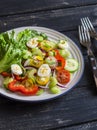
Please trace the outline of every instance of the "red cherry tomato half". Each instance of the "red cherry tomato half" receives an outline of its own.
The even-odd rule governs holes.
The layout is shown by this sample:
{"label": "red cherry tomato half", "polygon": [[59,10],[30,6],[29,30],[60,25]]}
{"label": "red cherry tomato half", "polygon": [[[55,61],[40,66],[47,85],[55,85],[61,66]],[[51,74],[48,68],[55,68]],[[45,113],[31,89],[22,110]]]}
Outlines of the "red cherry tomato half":
{"label": "red cherry tomato half", "polygon": [[70,80],[70,72],[66,70],[62,69],[62,70],[57,71],[57,79],[59,83],[64,84],[68,83]]}

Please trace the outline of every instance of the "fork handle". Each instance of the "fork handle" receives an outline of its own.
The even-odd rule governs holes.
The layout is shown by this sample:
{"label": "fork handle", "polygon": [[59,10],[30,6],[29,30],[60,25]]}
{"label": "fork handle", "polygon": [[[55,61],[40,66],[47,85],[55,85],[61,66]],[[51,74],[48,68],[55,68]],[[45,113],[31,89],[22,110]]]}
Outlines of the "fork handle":
{"label": "fork handle", "polygon": [[95,82],[96,87],[97,89],[97,64],[96,59],[92,51],[90,50],[88,50],[88,57],[90,61],[92,69]]}

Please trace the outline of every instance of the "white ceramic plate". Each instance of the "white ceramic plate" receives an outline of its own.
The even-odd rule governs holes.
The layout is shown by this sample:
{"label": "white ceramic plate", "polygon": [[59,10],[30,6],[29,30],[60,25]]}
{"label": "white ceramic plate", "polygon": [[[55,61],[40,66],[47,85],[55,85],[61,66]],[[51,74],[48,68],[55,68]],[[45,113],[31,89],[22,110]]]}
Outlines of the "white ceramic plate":
{"label": "white ceramic plate", "polygon": [[83,57],[80,50],[79,49],[73,41],[69,38],[61,33],[58,32],[54,30],[42,27],[38,27],[28,26],[26,27],[22,27],[14,29],[16,33],[17,33],[27,28],[37,30],[38,32],[42,32],[47,34],[48,38],[52,40],[53,41],[58,41],[60,39],[67,39],[69,43],[71,53],[74,58],[78,60],[80,66],[79,67],[78,71],[74,73],[74,74],[70,82],[67,84],[65,89],[62,89],[62,92],[59,94],[52,94],[46,91],[41,95],[39,96],[25,96],[15,93],[9,91],[5,89],[3,88],[5,87],[0,87],[0,94],[1,94],[9,98],[22,101],[35,102],[43,101],[53,99],[58,97],[66,93],[77,84],[81,77],[84,69],[84,62]]}

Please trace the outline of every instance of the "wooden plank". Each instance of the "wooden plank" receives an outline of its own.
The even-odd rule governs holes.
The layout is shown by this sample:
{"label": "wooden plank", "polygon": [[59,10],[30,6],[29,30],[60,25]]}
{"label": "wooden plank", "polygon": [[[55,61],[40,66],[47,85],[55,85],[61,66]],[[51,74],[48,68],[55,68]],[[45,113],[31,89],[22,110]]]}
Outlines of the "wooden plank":
{"label": "wooden plank", "polygon": [[[11,29],[16,27],[33,25],[34,26],[42,26],[54,29],[60,31],[67,31],[74,30],[78,29],[78,25],[80,24],[80,18],[84,17],[89,16],[89,17],[91,20],[94,26],[97,26],[97,19],[96,15],[97,5],[92,5],[94,6],[82,7],[68,9],[64,9],[49,11],[42,12],[38,13],[37,11],[37,13],[33,13],[18,15],[11,16],[5,17],[1,17],[0,20],[0,24],[1,26],[0,31],[5,31],[9,29]],[[81,15],[80,13],[81,11]]]}
{"label": "wooden plank", "polygon": [[54,129],[52,130],[65,130],[63,129],[68,130],[96,130],[97,128],[97,122],[95,120],[94,122],[90,122],[83,124],[78,125],[77,123],[75,126],[73,126],[67,127]]}
{"label": "wooden plank", "polygon": [[[74,89],[67,94],[55,100],[49,101],[44,103],[34,104],[19,103],[15,102],[11,102],[4,104],[1,105],[0,110],[0,129],[7,130],[5,129],[20,130],[24,130],[28,129],[35,130],[55,129],[62,127],[67,127],[71,125],[77,124],[81,122],[81,123],[88,122],[93,120],[97,120],[97,95],[93,94],[92,91],[87,88],[83,87],[84,88],[78,88],[77,91]],[[5,124],[5,117],[7,122],[5,126]]]}
{"label": "wooden plank", "polygon": [[93,4],[91,5],[95,4],[93,5],[97,4],[97,1],[95,0],[90,1],[88,0],[84,0],[86,1],[82,0],[81,1],[79,0],[72,0],[74,1],[68,0],[52,0],[54,1],[50,0],[49,1],[45,0],[40,0],[42,1],[36,0],[22,0],[18,1],[14,0],[6,1],[8,0],[1,0],[0,3],[0,16],[6,15],[10,14],[10,15],[18,13],[33,12],[39,11],[39,12],[43,10],[49,10],[53,9],[66,8],[81,6],[89,5]]}

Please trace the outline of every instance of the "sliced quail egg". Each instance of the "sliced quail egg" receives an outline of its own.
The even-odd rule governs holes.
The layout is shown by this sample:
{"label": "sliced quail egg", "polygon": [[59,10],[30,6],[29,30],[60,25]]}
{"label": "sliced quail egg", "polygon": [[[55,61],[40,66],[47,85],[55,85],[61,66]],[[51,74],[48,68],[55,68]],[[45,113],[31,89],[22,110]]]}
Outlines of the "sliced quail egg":
{"label": "sliced quail egg", "polygon": [[12,64],[11,66],[11,70],[13,74],[20,75],[22,74],[22,70],[20,66],[17,64]]}
{"label": "sliced quail egg", "polygon": [[69,47],[68,42],[67,40],[60,40],[58,44],[58,46],[60,49],[64,49]]}
{"label": "sliced quail egg", "polygon": [[35,48],[38,44],[38,38],[33,38],[29,40],[26,44],[29,48]]}
{"label": "sliced quail egg", "polygon": [[38,76],[42,77],[49,76],[51,72],[51,70],[48,64],[42,64],[38,70],[38,74],[37,72]]}

